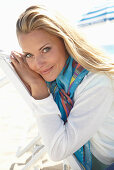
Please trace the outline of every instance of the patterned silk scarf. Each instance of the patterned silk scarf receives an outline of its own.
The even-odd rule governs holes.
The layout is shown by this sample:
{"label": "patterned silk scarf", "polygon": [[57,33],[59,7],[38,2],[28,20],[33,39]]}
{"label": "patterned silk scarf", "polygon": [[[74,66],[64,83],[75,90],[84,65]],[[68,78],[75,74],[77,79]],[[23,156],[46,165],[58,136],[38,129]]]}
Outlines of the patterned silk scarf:
{"label": "patterned silk scarf", "polygon": [[[74,93],[76,89],[83,79],[87,73],[89,72],[85,69],[79,64],[71,57],[68,57],[68,58],[65,65],[63,69],[55,81],[50,82],[46,82],[49,89],[53,96],[54,100],[58,106],[59,109],[61,113],[61,118],[64,122],[64,125],[67,121],[67,118],[69,115],[74,103],[73,100]],[[91,168],[91,157],[90,146],[90,142],[88,142],[83,146],[80,149],[74,153],[75,158],[76,157],[80,164],[82,168],[83,169],[90,170]]]}

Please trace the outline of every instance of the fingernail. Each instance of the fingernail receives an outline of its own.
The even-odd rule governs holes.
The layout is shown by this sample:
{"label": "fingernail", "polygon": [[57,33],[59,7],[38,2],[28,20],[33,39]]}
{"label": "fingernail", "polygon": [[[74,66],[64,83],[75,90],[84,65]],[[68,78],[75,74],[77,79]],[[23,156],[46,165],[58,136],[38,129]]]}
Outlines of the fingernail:
{"label": "fingernail", "polygon": [[9,56],[12,58],[14,58],[14,56],[12,55]]}

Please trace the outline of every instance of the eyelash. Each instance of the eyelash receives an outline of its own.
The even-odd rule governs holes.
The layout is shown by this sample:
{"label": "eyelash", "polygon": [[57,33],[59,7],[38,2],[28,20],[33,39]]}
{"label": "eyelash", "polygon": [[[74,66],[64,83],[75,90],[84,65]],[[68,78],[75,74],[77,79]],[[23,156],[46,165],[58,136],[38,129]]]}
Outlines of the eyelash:
{"label": "eyelash", "polygon": [[29,53],[24,56],[27,58],[33,57],[32,56],[32,54]]}
{"label": "eyelash", "polygon": [[[42,53],[46,53],[49,52],[51,49],[51,47],[45,47],[42,51]],[[29,58],[33,56],[33,55],[29,53],[24,56],[27,58]],[[45,51],[46,49],[46,52]]]}
{"label": "eyelash", "polygon": [[[51,47],[45,47],[42,51],[42,53],[46,53],[50,51]],[[47,52],[44,51],[45,49],[46,51]]]}

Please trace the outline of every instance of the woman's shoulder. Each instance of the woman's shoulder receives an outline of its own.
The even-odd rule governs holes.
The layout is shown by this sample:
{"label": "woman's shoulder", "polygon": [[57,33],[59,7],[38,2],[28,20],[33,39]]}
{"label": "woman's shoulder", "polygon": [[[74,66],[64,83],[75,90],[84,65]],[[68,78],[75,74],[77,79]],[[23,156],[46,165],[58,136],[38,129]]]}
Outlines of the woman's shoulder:
{"label": "woman's shoulder", "polygon": [[101,85],[110,86],[111,88],[112,84],[112,80],[113,82],[114,80],[113,80],[105,74],[101,73],[95,73],[89,72],[84,78],[82,82],[83,83],[88,83],[86,84],[90,83],[93,84],[99,83],[96,85],[100,85],[101,83]]}
{"label": "woman's shoulder", "polygon": [[110,88],[113,92],[114,88],[114,80],[113,80],[106,75],[107,74],[99,73],[95,73],[89,72],[84,78],[78,87],[75,92],[75,94],[79,94],[86,90],[91,89],[95,90],[95,88],[99,89],[103,87]]}

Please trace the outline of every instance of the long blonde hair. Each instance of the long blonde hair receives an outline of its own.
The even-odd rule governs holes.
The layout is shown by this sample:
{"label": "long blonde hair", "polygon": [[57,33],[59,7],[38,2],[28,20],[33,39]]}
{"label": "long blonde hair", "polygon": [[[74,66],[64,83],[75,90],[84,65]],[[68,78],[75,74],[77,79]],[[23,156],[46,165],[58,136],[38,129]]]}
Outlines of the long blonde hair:
{"label": "long blonde hair", "polygon": [[42,6],[32,6],[28,8],[27,7],[26,11],[21,14],[17,21],[16,27],[17,35],[21,33],[28,33],[34,30],[40,29],[44,29],[50,33],[55,35],[60,38],[63,39],[67,52],[79,63],[85,68],[90,71],[93,72],[103,72],[107,74],[112,77],[114,76],[114,64],[113,60],[109,57],[104,55],[103,53],[92,46],[83,38],[74,26],[70,23],[62,16],[57,11],[53,11],[46,7]]}

